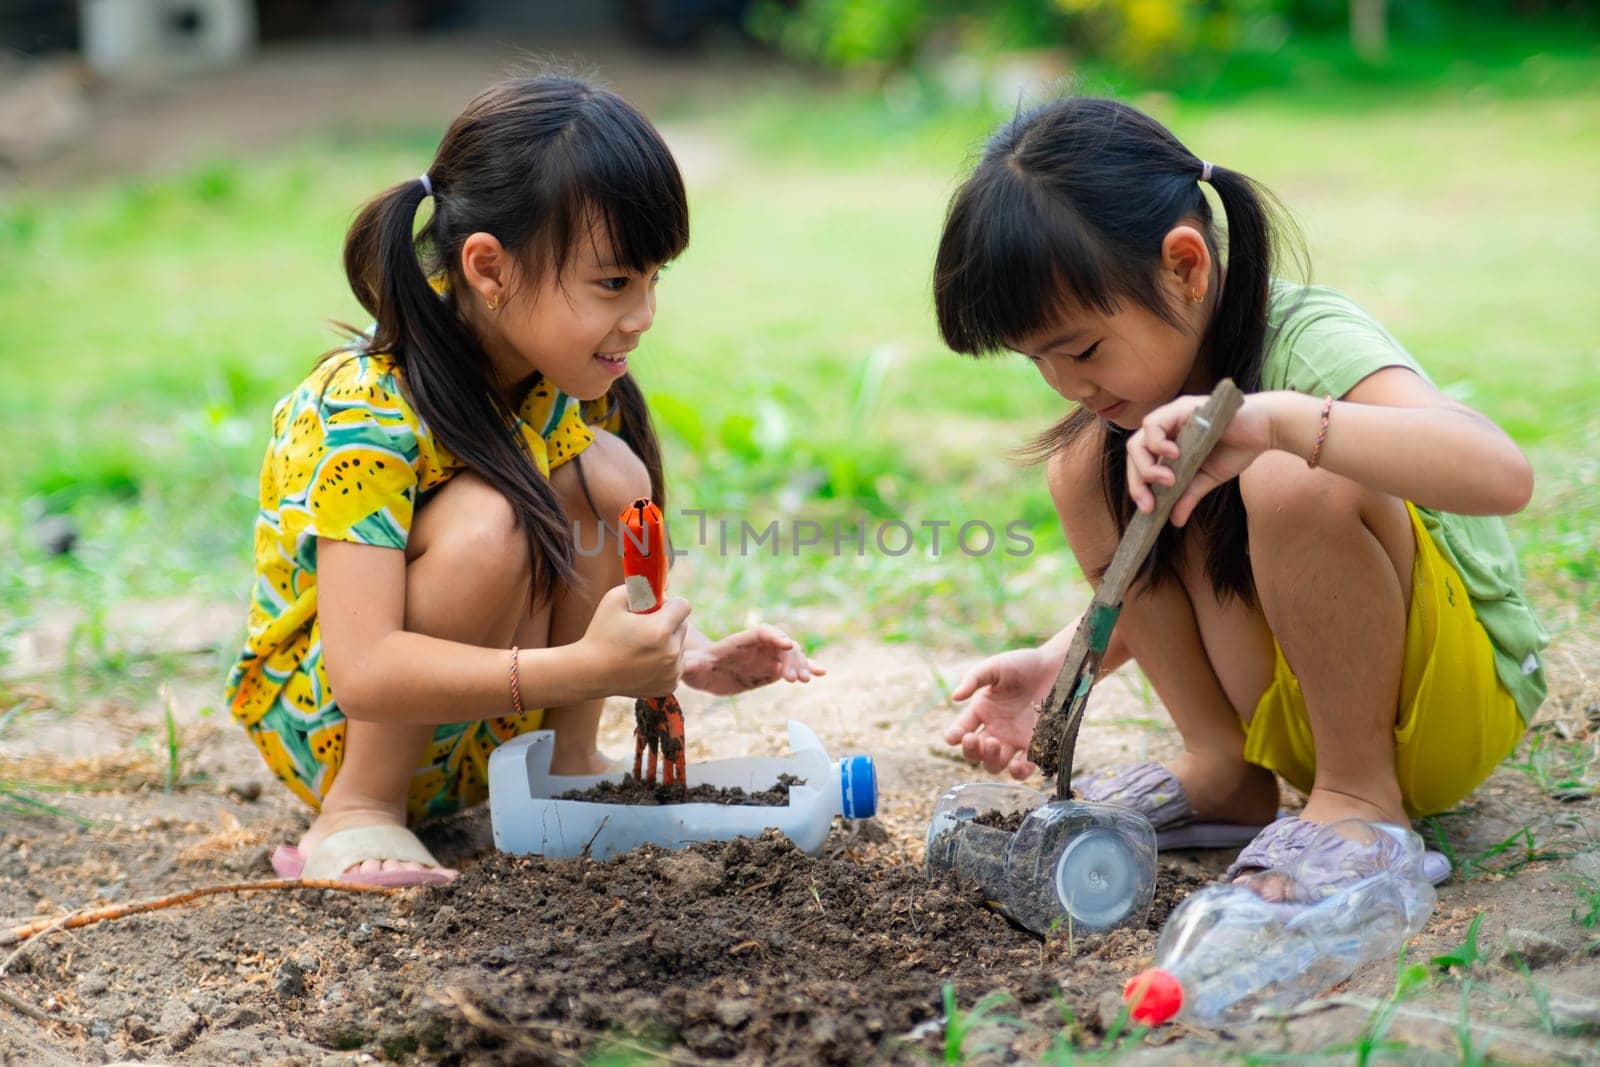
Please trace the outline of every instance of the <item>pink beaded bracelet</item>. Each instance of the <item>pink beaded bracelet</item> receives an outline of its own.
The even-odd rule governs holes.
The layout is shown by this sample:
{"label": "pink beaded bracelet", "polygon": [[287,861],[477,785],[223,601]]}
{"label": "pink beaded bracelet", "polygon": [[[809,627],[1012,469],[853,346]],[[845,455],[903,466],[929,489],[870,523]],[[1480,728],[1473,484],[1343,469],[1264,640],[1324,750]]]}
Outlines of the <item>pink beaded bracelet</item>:
{"label": "pink beaded bracelet", "polygon": [[1328,434],[1331,412],[1334,401],[1334,397],[1330,394],[1325,397],[1321,412],[1319,430],[1312,452],[1307,462],[1309,468],[1314,469],[1318,467],[1322,450]]}
{"label": "pink beaded bracelet", "polygon": [[524,714],[524,710],[520,690],[519,665],[519,647],[513,646],[511,650],[511,660],[509,676],[513,710],[516,715],[520,716]]}

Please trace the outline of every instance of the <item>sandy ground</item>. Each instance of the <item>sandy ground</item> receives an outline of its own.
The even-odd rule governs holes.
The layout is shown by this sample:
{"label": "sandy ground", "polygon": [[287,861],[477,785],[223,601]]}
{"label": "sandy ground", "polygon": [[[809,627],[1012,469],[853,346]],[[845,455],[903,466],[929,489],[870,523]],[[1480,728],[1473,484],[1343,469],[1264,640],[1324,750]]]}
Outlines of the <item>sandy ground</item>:
{"label": "sandy ground", "polygon": [[[823,649],[828,678],[719,700],[686,694],[691,759],[784,752],[787,719],[811,725],[835,754],[872,753],[884,794],[877,819],[837,827],[818,860],[777,841],[677,854],[638,853],[610,862],[517,860],[492,852],[482,811],[432,827],[427,839],[466,871],[459,885],[387,897],[289,891],[218,899],[28,941],[0,978],[0,1062],[358,1062],[374,1056],[442,1062],[568,1062],[617,1040],[694,1062],[913,1062],[942,1047],[940,987],[953,984],[964,1007],[997,990],[1010,997],[1004,1018],[968,1043],[991,1059],[1037,1059],[1061,1027],[1062,1005],[1072,1010],[1083,1044],[1102,1040],[1123,981],[1149,962],[1160,921],[1175,900],[1221,872],[1228,853],[1195,853],[1162,862],[1164,903],[1138,929],[1044,945],[969,898],[928,882],[920,867],[925,824],[936,796],[954,782],[980,779],[936,741],[952,710],[943,696],[972,655],[861,642]],[[0,929],[98,903],[134,901],[206,885],[269,877],[268,848],[296,837],[307,817],[273,780],[236,726],[197,713],[216,700],[216,678],[199,675],[168,688],[182,743],[180,786],[166,794],[161,706],[92,703],[69,717],[46,710],[21,715],[0,739],[0,776],[83,786],[47,799],[95,821],[84,829],[51,817],[8,817],[0,830]],[[1600,876],[1592,798],[1563,803],[1535,790],[1526,774],[1504,768],[1443,826],[1458,857],[1483,853],[1525,829],[1543,859],[1529,862],[1524,840],[1443,887],[1434,917],[1410,952],[1422,962],[1459,947],[1474,916],[1484,914],[1463,1026],[1461,980],[1441,978],[1393,1010],[1385,1036],[1411,1046],[1402,1058],[1456,1061],[1461,1033],[1499,1061],[1540,1063],[1593,1061],[1600,1028],[1600,973],[1591,931],[1575,922],[1575,878]],[[1134,1061],[1322,1049],[1357,1040],[1394,987],[1394,966],[1384,963],[1283,1018],[1218,1032],[1169,1027],[1127,1051]],[[1097,687],[1079,756],[1079,768],[1171,753],[1175,737],[1123,676]],[[630,748],[631,708],[615,701],[601,736],[611,752]],[[189,612],[222,624],[231,606]],[[39,638],[36,666],[48,667],[49,639]],[[202,643],[167,626],[153,634]]]}

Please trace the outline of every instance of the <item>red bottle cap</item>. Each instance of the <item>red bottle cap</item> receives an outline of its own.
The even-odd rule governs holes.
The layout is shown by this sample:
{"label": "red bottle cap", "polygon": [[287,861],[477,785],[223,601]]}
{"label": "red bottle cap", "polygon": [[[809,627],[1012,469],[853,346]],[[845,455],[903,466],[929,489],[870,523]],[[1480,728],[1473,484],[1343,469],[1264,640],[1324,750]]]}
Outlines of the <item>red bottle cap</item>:
{"label": "red bottle cap", "polygon": [[1152,1026],[1160,1025],[1175,1017],[1182,1008],[1183,998],[1181,983],[1173,974],[1160,968],[1150,968],[1129,980],[1123,991],[1123,998],[1130,1008],[1130,1016],[1136,1023]]}

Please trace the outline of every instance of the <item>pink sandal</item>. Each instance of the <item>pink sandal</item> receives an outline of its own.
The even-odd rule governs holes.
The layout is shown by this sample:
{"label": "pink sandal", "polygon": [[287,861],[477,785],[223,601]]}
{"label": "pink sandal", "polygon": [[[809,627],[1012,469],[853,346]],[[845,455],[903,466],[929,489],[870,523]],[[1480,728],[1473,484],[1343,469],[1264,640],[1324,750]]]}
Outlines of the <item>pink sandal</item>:
{"label": "pink sandal", "polygon": [[[1406,850],[1398,848],[1374,852],[1370,845],[1328,831],[1328,826],[1291,816],[1278,819],[1264,829],[1243,850],[1224,876],[1226,882],[1240,875],[1260,871],[1286,871],[1298,862],[1300,869],[1317,871],[1316,884],[1299,887],[1302,891],[1320,894],[1331,886],[1369,874],[1374,854],[1382,864],[1394,866],[1405,861]],[[1442,852],[1424,849],[1420,859],[1420,875],[1435,887],[1447,880],[1452,872],[1452,864]],[[1398,838],[1411,832],[1409,828],[1385,823],[1365,823]],[[1315,861],[1308,864],[1300,861],[1309,855]]]}
{"label": "pink sandal", "polygon": [[1166,768],[1154,761],[1115,768],[1106,768],[1073,781],[1076,792],[1085,800],[1128,807],[1144,815],[1156,829],[1157,850],[1237,848],[1251,842],[1263,829],[1263,825],[1196,821],[1193,809],[1180,783]]}

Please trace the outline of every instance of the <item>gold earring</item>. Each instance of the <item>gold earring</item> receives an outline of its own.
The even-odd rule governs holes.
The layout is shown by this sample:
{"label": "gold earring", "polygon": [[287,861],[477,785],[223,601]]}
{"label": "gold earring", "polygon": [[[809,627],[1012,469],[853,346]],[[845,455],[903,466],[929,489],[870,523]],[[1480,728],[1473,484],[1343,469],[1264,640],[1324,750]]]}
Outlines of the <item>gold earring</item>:
{"label": "gold earring", "polygon": [[1195,303],[1197,304],[1203,301],[1203,295],[1197,291],[1191,293],[1188,298],[1191,303]]}
{"label": "gold earring", "polygon": [[499,295],[497,294],[488,298],[487,303],[487,309],[492,312],[497,311],[499,304]]}

